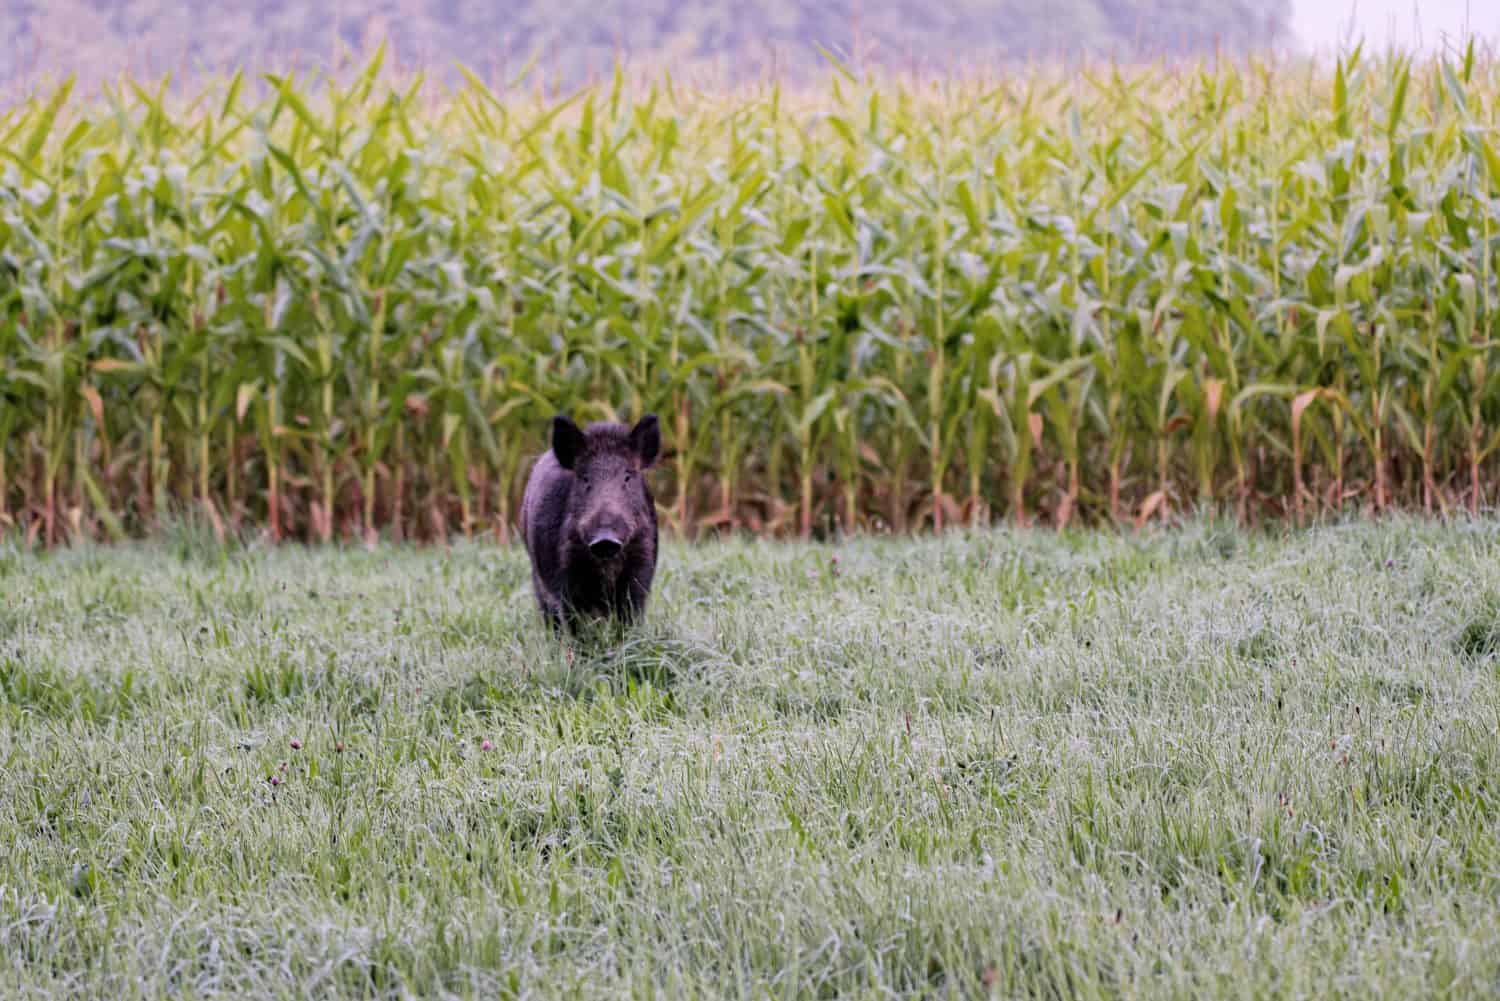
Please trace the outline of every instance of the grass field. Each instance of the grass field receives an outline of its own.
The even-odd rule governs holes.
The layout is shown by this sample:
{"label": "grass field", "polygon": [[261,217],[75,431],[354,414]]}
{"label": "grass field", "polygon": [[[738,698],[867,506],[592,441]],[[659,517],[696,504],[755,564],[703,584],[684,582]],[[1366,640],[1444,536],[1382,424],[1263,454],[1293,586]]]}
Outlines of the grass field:
{"label": "grass field", "polygon": [[537,624],[521,551],[474,545],[451,550],[218,549],[186,531],[144,548],[0,554],[0,985],[5,997],[529,996],[898,997],[1139,997],[1494,997],[1500,974],[1500,521],[1394,522],[1251,536],[1200,521],[1158,536],[998,533],[824,546],[739,542],[667,547],[649,627],[617,646],[566,654]]}

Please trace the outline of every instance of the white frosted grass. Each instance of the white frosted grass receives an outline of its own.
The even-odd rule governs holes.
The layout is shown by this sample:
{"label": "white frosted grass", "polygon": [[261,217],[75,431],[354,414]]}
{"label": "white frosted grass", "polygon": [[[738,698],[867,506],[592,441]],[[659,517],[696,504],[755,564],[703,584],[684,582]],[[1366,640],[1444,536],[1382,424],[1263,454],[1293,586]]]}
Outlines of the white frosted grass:
{"label": "white frosted grass", "polygon": [[1396,521],[1251,536],[1206,520],[1154,537],[1001,532],[814,546],[740,542],[667,548],[648,628],[605,650],[578,646],[570,660],[539,625],[518,550],[218,550],[187,530],[168,545],[30,556],[0,551],[0,993],[8,997],[788,996],[1245,997],[1494,996],[1500,972],[1500,523]]}

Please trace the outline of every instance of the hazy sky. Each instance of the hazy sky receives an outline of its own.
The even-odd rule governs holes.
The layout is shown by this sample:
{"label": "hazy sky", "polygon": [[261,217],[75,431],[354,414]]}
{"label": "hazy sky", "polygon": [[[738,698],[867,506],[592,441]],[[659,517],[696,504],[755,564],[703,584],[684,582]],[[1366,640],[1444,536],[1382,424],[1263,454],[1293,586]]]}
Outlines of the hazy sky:
{"label": "hazy sky", "polygon": [[1391,41],[1408,48],[1419,45],[1431,50],[1464,34],[1466,24],[1469,31],[1494,45],[1500,45],[1500,0],[1294,0],[1294,31],[1304,44],[1317,50],[1329,50],[1342,40],[1351,21],[1369,44],[1380,47]]}

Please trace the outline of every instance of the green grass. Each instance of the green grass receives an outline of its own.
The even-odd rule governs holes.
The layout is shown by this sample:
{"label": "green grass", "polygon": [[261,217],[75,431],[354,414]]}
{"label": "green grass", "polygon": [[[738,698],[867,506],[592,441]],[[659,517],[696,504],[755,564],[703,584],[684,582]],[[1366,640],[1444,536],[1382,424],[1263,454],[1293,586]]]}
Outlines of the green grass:
{"label": "green grass", "polygon": [[822,546],[737,542],[667,548],[649,625],[620,645],[564,654],[538,624],[518,549],[221,550],[185,530],[151,547],[0,554],[0,987],[5,997],[520,996],[884,997],[995,994],[1007,997],[1494,997],[1500,967],[1500,522],[1392,522],[1253,536],[1201,521],[1154,537],[998,533]]}

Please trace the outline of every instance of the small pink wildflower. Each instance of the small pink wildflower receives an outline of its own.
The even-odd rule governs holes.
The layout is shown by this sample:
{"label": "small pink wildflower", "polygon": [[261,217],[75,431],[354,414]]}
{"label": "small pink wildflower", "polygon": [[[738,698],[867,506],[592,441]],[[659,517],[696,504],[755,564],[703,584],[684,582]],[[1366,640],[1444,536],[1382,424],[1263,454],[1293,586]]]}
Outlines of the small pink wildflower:
{"label": "small pink wildflower", "polygon": [[482,751],[489,751],[493,749],[493,743],[487,739],[482,742],[481,747]]}
{"label": "small pink wildflower", "polygon": [[290,742],[290,747],[294,750],[300,750],[303,746],[301,741],[293,738]]}
{"label": "small pink wildflower", "polygon": [[282,780],[279,775],[273,774],[270,778],[270,783],[274,788],[282,784]]}

